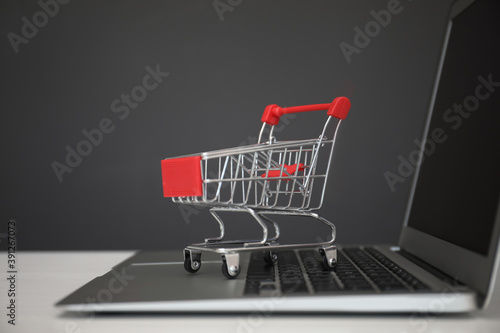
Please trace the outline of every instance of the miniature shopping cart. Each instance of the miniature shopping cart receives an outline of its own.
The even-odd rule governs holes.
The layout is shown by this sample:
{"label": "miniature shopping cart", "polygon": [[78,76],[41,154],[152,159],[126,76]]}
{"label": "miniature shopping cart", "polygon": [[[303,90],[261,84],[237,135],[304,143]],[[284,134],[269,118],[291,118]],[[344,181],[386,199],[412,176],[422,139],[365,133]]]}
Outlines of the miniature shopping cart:
{"label": "miniature shopping cart", "polygon": [[[333,223],[313,212],[322,206],[337,132],[341,122],[347,115],[352,103],[345,97],[338,97],[331,103],[282,108],[276,105],[267,106],[261,119],[263,124],[256,144],[249,145],[166,159],[162,160],[162,172],[164,196],[171,197],[175,203],[211,207],[209,211],[221,227],[219,236],[205,239],[203,243],[189,245],[184,250],[184,268],[193,274],[201,268],[201,255],[203,251],[215,252],[222,256],[222,274],[228,278],[236,278],[240,272],[239,253],[249,251],[264,251],[264,259],[270,264],[275,263],[279,249],[308,248],[317,248],[322,256],[324,266],[329,269],[333,269],[337,261],[335,241],[336,231]],[[326,110],[328,117],[319,138],[290,141],[277,141],[273,134],[275,127],[279,122],[282,115],[291,113]],[[288,244],[278,244],[280,233],[278,222],[270,217],[274,215],[299,216],[311,217],[330,227],[327,241],[314,243]],[[220,212],[248,212],[262,228],[262,238],[257,240],[226,240],[224,222],[220,216]],[[327,130],[334,117],[333,133],[328,136]],[[274,228],[274,235],[269,235],[268,226]],[[264,139],[268,130],[268,139]]]}

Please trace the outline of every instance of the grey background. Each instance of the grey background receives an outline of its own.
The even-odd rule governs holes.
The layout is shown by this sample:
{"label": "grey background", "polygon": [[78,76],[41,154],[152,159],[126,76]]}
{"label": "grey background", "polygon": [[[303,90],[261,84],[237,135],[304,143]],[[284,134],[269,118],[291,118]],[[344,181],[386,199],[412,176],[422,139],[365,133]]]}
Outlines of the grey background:
{"label": "grey background", "polygon": [[[401,0],[402,11],[348,63],[338,46],[342,41],[353,44],[355,26],[362,28],[373,19],[369,11],[387,9],[388,1],[284,1],[243,1],[224,14],[222,22],[210,0],[176,1],[72,1],[59,7],[59,12],[15,53],[7,37],[9,31],[21,35],[22,17],[32,18],[41,9],[37,1],[8,1],[0,3],[1,53],[1,150],[0,233],[6,233],[9,218],[17,221],[19,249],[28,250],[125,249],[177,249],[216,233],[218,229],[205,209],[184,219],[178,206],[162,196],[160,162],[162,158],[234,146],[253,140],[258,133],[262,111],[268,103],[289,106],[330,102],[337,96],[348,96],[352,102],[351,112],[341,128],[323,208],[318,212],[337,224],[339,243],[392,243],[397,242],[411,181],[397,184],[395,192],[391,191],[384,177],[384,171],[397,172],[399,154],[406,158],[416,147],[413,141],[421,135],[446,24],[450,1]],[[67,144],[73,148],[84,138],[82,131],[96,128],[103,117],[111,119],[115,127],[81,164],[59,182],[51,166],[54,161],[64,163]],[[154,67],[171,74],[122,120],[110,108],[111,102],[141,83],[148,66]],[[278,139],[316,137],[325,118],[323,113],[297,115],[278,134]],[[312,224],[290,222],[284,227],[293,239],[316,238],[324,230]],[[259,231],[243,217],[238,216],[229,223],[234,235],[250,235]]]}

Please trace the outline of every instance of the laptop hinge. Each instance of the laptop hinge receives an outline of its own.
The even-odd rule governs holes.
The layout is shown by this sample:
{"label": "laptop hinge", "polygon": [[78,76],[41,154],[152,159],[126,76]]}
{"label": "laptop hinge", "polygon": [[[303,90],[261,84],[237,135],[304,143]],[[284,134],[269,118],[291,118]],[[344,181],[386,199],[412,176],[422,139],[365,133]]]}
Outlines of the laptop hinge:
{"label": "laptop hinge", "polygon": [[434,266],[427,263],[421,259],[403,249],[396,251],[396,252],[410,261],[438,278],[453,286],[462,287],[466,286],[466,284],[451,276],[445,273]]}

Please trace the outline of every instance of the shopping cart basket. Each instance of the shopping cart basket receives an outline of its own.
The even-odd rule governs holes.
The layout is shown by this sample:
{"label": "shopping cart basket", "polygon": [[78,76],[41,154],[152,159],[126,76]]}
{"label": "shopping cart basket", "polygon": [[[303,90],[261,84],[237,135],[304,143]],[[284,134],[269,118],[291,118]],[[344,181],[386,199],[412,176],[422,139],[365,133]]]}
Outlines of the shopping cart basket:
{"label": "shopping cart basket", "polygon": [[[187,271],[193,273],[201,268],[201,252],[206,251],[215,252],[222,256],[222,273],[228,278],[236,278],[240,272],[239,253],[247,251],[264,251],[266,261],[271,265],[277,260],[277,250],[296,248],[318,248],[326,268],[333,269],[337,261],[335,241],[336,231],[333,223],[313,212],[322,206],[337,132],[341,122],[347,115],[352,103],[345,97],[338,97],[331,103],[282,108],[276,105],[267,106],[261,119],[263,123],[259,135],[257,144],[249,145],[166,159],[162,160],[162,173],[164,196],[171,197],[174,203],[210,207],[209,211],[218,223],[220,230],[219,236],[205,239],[204,243],[198,243],[187,246],[184,250],[184,266]],[[328,117],[319,138],[288,141],[277,141],[273,134],[275,127],[279,122],[282,115],[291,113],[326,110]],[[279,244],[280,231],[278,223],[270,215],[302,216],[311,217],[330,227],[329,240],[315,243],[287,244]],[[248,212],[262,228],[262,238],[258,240],[225,240],[225,227],[219,212]],[[337,118],[333,133],[329,138],[326,132],[333,118]],[[274,227],[274,235],[269,235],[268,225]],[[268,140],[264,139],[268,130]]]}

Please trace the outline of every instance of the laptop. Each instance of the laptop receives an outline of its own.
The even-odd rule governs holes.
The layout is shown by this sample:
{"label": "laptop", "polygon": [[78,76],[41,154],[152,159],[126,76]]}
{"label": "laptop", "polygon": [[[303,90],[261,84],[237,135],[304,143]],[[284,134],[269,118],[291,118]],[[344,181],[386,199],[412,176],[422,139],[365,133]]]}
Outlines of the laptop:
{"label": "laptop", "polygon": [[[182,251],[139,252],[88,283],[58,302],[55,306],[70,311],[117,312],[290,312],[312,313],[331,312],[402,312],[459,313],[485,308],[490,300],[499,265],[500,205],[500,138],[499,123],[500,78],[499,53],[494,32],[500,31],[499,22],[488,14],[494,12],[495,1],[456,1],[450,9],[450,18],[439,64],[420,151],[411,152],[406,161],[414,163],[413,184],[398,246],[337,246],[337,264],[333,270],[325,268],[320,254],[313,249],[288,249],[278,252],[275,263],[263,260],[266,254],[260,251],[240,253],[240,273],[237,278],[227,279],[222,276],[220,255],[204,254],[203,267],[195,274],[185,271]],[[390,175],[393,182],[405,177],[402,166],[397,174]]]}

